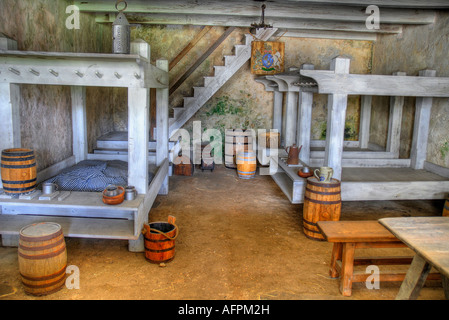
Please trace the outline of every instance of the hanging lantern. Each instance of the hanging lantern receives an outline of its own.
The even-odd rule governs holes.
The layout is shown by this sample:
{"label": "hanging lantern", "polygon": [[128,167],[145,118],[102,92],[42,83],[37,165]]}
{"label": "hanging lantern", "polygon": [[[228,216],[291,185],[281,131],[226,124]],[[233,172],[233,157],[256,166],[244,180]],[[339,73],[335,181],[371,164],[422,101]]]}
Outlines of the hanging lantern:
{"label": "hanging lantern", "polygon": [[[116,8],[119,12],[112,26],[113,44],[113,53],[120,54],[130,54],[130,25],[126,17],[123,12],[127,7],[127,3],[123,0],[118,0],[115,5]],[[124,2],[125,6],[123,9],[119,10],[117,5],[121,2]]]}

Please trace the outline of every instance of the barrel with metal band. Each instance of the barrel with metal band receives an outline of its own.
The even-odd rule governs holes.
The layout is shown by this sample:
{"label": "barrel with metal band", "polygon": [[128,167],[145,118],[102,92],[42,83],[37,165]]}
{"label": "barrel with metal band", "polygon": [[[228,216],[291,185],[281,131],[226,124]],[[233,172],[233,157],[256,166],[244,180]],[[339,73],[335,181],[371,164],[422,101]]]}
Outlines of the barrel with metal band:
{"label": "barrel with metal band", "polygon": [[19,241],[18,254],[19,270],[24,288],[25,293],[38,296],[46,295],[60,290],[65,284],[67,261],[67,255],[66,246],[62,229],[60,225],[52,222],[43,222],[29,225],[21,229],[19,233]]}
{"label": "barrel with metal band", "polygon": [[175,251],[175,240],[178,236],[179,232],[178,228],[175,223],[176,218],[170,215],[167,222],[154,222],[149,224],[144,224],[142,232],[144,236],[145,258],[152,263],[157,263],[168,262],[174,259]]}
{"label": "barrel with metal band", "polygon": [[36,161],[34,151],[30,149],[17,148],[13,149],[8,149],[2,150],[1,159],[1,177],[4,191],[6,194],[17,195],[30,193],[35,190],[37,178]]}
{"label": "barrel with metal band", "polygon": [[328,183],[319,182],[315,177],[309,177],[307,181],[304,198],[303,211],[303,228],[305,236],[310,239],[322,241],[326,240],[317,227],[317,221],[336,221],[340,220],[341,212],[341,185],[339,180],[333,179]]}

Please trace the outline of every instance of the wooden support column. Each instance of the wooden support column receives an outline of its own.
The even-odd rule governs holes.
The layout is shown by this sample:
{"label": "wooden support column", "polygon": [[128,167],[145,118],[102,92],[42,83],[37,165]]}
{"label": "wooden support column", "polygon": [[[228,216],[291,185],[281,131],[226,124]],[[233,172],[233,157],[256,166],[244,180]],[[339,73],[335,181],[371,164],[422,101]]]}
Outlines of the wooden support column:
{"label": "wooden support column", "polygon": [[[413,138],[412,142],[411,155],[411,167],[414,169],[423,169],[427,154],[427,149],[428,137],[431,113],[431,109],[433,100],[431,97],[417,97],[416,101]],[[436,70],[423,70],[419,72],[419,76],[426,77],[436,77]]]}
{"label": "wooden support column", "polygon": [[359,147],[363,149],[369,148],[368,147],[370,132],[370,123],[372,103],[372,96],[362,96],[361,101],[360,125],[359,130]]}
{"label": "wooden support column", "polygon": [[[167,160],[169,156],[169,126],[168,122],[169,112],[169,92],[168,88],[161,88],[156,90],[156,158],[156,164],[159,168],[166,158]],[[168,188],[168,174],[165,178],[160,190],[159,194],[167,195],[169,191]],[[161,69],[168,72],[168,60],[156,60],[156,66]]]}
{"label": "wooden support column", "polygon": [[86,88],[81,86],[71,86],[72,112],[72,121],[73,143],[73,154],[75,157],[76,164],[81,161],[87,159],[88,149],[87,127],[86,114]]}
{"label": "wooden support column", "polygon": [[[387,142],[386,151],[389,152],[394,153],[397,158],[399,157],[400,145],[400,140],[402,117],[404,101],[404,96],[390,97],[390,107],[389,124]],[[395,76],[406,76],[406,72],[397,72],[392,74]]]}
{"label": "wooden support column", "polygon": [[279,134],[280,133],[282,132],[282,122],[283,102],[283,93],[278,90],[274,90],[273,93],[273,113],[272,128],[278,130]]}
{"label": "wooden support column", "polygon": [[[0,128],[0,151],[9,148],[21,148],[20,116],[20,88],[18,84],[0,83],[0,113],[2,122]],[[0,50],[17,50],[17,42],[0,34]],[[0,179],[0,188],[2,188],[2,184]]]}
{"label": "wooden support column", "polygon": [[[312,112],[313,96],[313,92],[305,92],[300,90],[299,94],[298,103],[297,137],[296,139],[298,147],[302,145],[300,156],[301,160],[309,165],[310,159],[310,152],[311,134]],[[303,64],[301,67],[302,70],[314,70],[314,64]]]}
{"label": "wooden support column", "polygon": [[[327,166],[332,167],[334,171],[334,178],[340,180],[341,180],[342,163],[342,159],[344,139],[345,120],[347,104],[347,94],[336,93],[334,94],[330,94],[328,100],[328,115],[326,135],[326,140],[324,161],[324,165]],[[350,59],[339,57],[332,59],[331,70],[337,74],[349,74]]]}
{"label": "wooden support column", "polygon": [[[134,186],[139,194],[147,194],[149,185],[148,170],[148,155],[149,133],[149,114],[150,94],[148,88],[130,87],[128,90],[128,185]],[[150,46],[145,42],[140,40],[131,42],[131,53],[139,55],[149,60],[150,58]]]}

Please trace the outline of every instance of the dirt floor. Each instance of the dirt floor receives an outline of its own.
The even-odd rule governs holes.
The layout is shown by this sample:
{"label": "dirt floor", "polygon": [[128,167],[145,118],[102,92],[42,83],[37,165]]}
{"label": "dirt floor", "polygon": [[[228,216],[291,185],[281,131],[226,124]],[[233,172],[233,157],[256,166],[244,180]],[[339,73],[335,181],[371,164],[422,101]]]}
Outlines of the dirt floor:
{"label": "dirt floor", "polygon": [[[364,283],[354,284],[352,297],[343,297],[339,291],[339,279],[330,279],[328,275],[332,244],[308,239],[304,236],[302,228],[302,205],[292,205],[270,176],[257,176],[251,180],[242,180],[237,177],[236,171],[217,165],[214,172],[196,170],[193,176],[174,176],[170,178],[170,191],[168,196],[158,196],[149,216],[150,222],[167,220],[168,215],[175,216],[180,232],[176,242],[176,257],[164,267],[146,261],[143,253],[128,252],[127,241],[66,238],[69,265],[78,266],[80,273],[80,289],[64,289],[44,297],[35,297],[25,294],[18,271],[17,248],[0,247],[0,300],[105,299],[174,299],[215,300],[220,299],[281,300],[387,300],[394,299],[401,283],[381,283],[379,290],[366,288]],[[343,202],[341,220],[373,220],[385,217],[423,216],[441,216],[444,201],[369,201],[369,202]],[[429,281],[421,292],[420,299],[431,300],[441,300],[445,298],[440,281]],[[357,251],[355,256],[377,254],[396,255],[413,255],[409,249],[365,249]],[[388,270],[407,270],[406,266],[388,266]]]}

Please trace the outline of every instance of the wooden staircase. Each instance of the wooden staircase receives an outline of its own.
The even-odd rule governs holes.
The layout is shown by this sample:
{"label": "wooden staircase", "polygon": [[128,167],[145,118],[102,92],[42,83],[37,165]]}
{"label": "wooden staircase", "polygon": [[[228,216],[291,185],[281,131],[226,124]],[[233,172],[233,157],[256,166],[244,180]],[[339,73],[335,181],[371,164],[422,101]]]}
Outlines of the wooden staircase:
{"label": "wooden staircase", "polygon": [[[183,107],[177,107],[173,108],[173,117],[169,119],[169,135],[172,136],[225,84],[251,57],[251,44],[254,38],[251,34],[246,34],[245,45],[235,45],[235,55],[227,56],[224,57],[225,61],[224,66],[214,66],[215,72],[214,76],[208,76],[204,77],[204,87],[194,87],[194,93],[193,97],[184,97],[184,103]],[[255,38],[264,41],[268,40],[278,29],[259,29],[256,34]]]}

